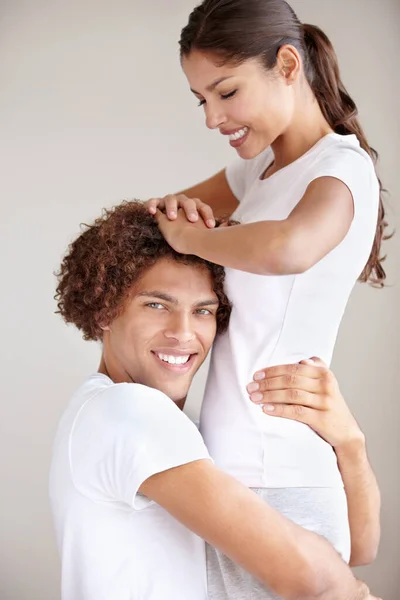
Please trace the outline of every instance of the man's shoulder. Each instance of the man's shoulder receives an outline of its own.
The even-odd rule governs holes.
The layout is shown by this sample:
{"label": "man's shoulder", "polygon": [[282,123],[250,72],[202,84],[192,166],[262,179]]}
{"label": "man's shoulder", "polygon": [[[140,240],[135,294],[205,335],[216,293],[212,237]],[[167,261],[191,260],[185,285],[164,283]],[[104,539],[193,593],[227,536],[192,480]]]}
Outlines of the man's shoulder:
{"label": "man's shoulder", "polygon": [[82,385],[78,402],[73,409],[68,428],[68,435],[70,451],[75,458],[90,453],[97,457],[118,451],[116,455],[128,456],[144,447],[164,447],[169,437],[176,442],[176,436],[192,439],[200,435],[194,424],[190,420],[177,406],[173,400],[159,390],[138,383],[115,383],[110,380],[94,377],[95,381],[91,377]]}
{"label": "man's shoulder", "polygon": [[154,388],[136,383],[116,383],[103,374],[98,373],[89,377],[80,387],[74,395],[71,403],[74,407],[77,420],[94,419],[98,423],[103,420],[109,425],[123,423],[127,425],[133,419],[145,419],[149,417],[155,418],[160,411],[164,414],[173,414],[180,411],[172,400],[162,392]]}

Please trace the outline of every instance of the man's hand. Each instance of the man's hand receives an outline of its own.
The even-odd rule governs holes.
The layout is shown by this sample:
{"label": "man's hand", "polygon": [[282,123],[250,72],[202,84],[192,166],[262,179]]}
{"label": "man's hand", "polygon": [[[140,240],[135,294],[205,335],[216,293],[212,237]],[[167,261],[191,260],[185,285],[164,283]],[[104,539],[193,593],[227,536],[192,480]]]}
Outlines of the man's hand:
{"label": "man's hand", "polygon": [[354,417],[348,407],[340,391],[336,378],[330,369],[320,359],[315,358],[296,364],[270,367],[255,374],[253,382],[247,386],[247,390],[253,402],[260,405],[265,413],[274,416],[298,421],[308,425],[335,449],[339,450],[364,438],[363,434]]}
{"label": "man's hand", "polygon": [[[368,586],[363,582],[359,581],[357,582],[359,585],[359,589],[357,594],[354,598],[354,600],[382,600],[382,599],[371,595]],[[353,600],[353,598],[349,598],[348,600]],[[332,600],[336,600],[333,597]]]}

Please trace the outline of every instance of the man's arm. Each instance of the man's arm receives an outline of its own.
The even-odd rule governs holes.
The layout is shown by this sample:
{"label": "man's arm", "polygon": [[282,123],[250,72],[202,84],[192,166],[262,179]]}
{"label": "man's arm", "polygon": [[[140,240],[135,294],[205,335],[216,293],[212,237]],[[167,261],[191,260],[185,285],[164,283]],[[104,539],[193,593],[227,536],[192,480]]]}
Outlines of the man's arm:
{"label": "man's arm", "polygon": [[[264,404],[264,410],[270,415],[299,421],[309,426],[332,446],[336,454],[346,493],[351,537],[351,552],[350,565],[357,566],[368,564],[374,560],[378,549],[380,536],[380,494],[377,482],[368,460],[365,437],[345,401],[341,393],[335,376],[320,359],[315,358],[296,365],[284,365],[268,368],[263,371],[263,379],[256,384],[261,398],[254,399],[254,381],[248,388],[252,400],[259,404]],[[268,411],[268,405],[274,409]]]}
{"label": "man's arm", "polygon": [[221,551],[256,577],[266,586],[287,600],[362,600],[370,597],[366,587],[355,579],[349,568],[326,540],[296,525],[277,512],[250,490],[206,460],[200,460],[153,475],[142,484],[140,491],[166,509],[173,517]]}
{"label": "man's arm", "polygon": [[356,566],[366,565],[374,561],[378,550],[380,538],[380,494],[378,485],[367,455],[365,439],[363,435],[342,447],[335,448],[339,467],[343,481],[347,499],[351,540],[351,549],[350,566]]}

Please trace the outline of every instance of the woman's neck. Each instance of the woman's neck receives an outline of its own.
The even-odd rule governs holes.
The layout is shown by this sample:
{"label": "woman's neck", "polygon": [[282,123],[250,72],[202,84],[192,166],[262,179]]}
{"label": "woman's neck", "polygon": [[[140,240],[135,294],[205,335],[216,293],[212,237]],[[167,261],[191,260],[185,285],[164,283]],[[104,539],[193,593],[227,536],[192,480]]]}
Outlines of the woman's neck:
{"label": "woman's neck", "polygon": [[265,177],[267,177],[298,159],[308,151],[321,139],[334,131],[325,119],[323,115],[316,99],[313,95],[307,102],[303,103],[299,109],[295,112],[292,122],[286,131],[272,143],[272,149],[274,153],[274,161],[270,168],[266,172]]}

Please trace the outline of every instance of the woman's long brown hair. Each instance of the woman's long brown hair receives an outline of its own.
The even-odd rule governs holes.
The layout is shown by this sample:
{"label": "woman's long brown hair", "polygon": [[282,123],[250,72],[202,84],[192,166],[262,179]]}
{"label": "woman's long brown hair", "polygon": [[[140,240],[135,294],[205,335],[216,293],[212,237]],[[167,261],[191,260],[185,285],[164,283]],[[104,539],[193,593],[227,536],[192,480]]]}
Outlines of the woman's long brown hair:
{"label": "woman's long brown hair", "polygon": [[[224,63],[239,64],[250,58],[260,58],[267,71],[275,67],[279,49],[284,45],[289,44],[294,46],[302,56],[306,78],[318,102],[325,119],[335,132],[342,135],[356,134],[361,146],[369,155],[376,166],[378,154],[369,144],[357,117],[357,107],[342,83],[336,54],[327,36],[316,26],[301,23],[293,10],[285,0],[205,0],[190,13],[188,24],[181,31],[180,46],[181,58],[189,55],[193,49],[209,52],[216,55]],[[385,258],[380,256],[382,241],[392,236],[384,235],[387,224],[382,196],[384,191],[379,177],[380,196],[377,226],[371,254],[359,278],[363,282],[369,282],[376,287],[383,287],[386,276],[382,263]]]}

